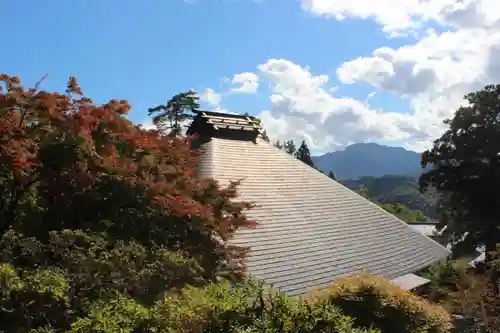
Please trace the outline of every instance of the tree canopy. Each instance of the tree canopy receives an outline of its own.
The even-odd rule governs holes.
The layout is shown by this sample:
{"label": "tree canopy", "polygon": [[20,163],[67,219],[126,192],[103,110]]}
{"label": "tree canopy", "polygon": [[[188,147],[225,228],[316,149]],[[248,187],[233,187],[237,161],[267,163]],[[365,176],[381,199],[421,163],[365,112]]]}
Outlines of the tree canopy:
{"label": "tree canopy", "polygon": [[283,150],[289,154],[295,156],[297,155],[295,155],[297,151],[295,144],[293,140],[288,140],[283,143]]}
{"label": "tree canopy", "polygon": [[185,122],[193,117],[192,112],[197,111],[200,106],[198,102],[199,98],[197,94],[193,91],[188,91],[177,94],[167,101],[167,104],[154,107],[148,109],[149,116],[154,115],[153,122],[157,127],[159,129],[165,133],[176,135],[181,134],[183,125],[185,125]]}
{"label": "tree canopy", "polygon": [[[274,146],[281,150],[282,150],[291,155],[295,157],[302,162],[314,168],[323,174],[323,171],[315,167],[311,157],[310,151],[304,139],[297,150],[294,140],[290,140],[284,141],[282,144],[279,140],[274,143]],[[330,178],[335,179],[329,175]]]}
{"label": "tree canopy", "polygon": [[300,147],[298,149],[295,154],[298,159],[304,163],[314,168],[314,164],[311,157],[310,151],[308,147],[306,142],[303,140],[301,143]]}
{"label": "tree canopy", "polygon": [[447,226],[447,231],[451,232],[455,241],[459,241],[466,234],[464,240],[460,242],[472,249],[481,245],[485,245],[488,253],[495,250],[496,244],[500,242],[500,173],[500,107],[500,85],[488,85],[482,90],[468,94],[465,98],[469,104],[459,108],[451,119],[444,121],[448,128],[442,136],[434,141],[433,147],[422,154],[422,167],[430,166],[433,168],[420,176],[420,187],[422,192],[430,187],[435,188],[441,197],[439,205],[441,218],[440,227]]}
{"label": "tree canopy", "polygon": [[104,306],[149,306],[163,297],[164,292],[187,285],[202,285],[221,277],[237,280],[244,275],[244,267],[241,262],[246,249],[228,245],[227,241],[238,228],[253,227],[254,223],[246,219],[243,211],[252,206],[248,203],[232,201],[236,194],[236,182],[228,188],[221,188],[212,180],[198,178],[196,171],[198,152],[191,148],[190,138],[163,135],[157,130],[146,131],[124,118],[130,107],[125,100],[112,100],[102,105],[93,104],[91,99],[84,97],[74,78],[70,78],[66,94],[52,93],[35,89],[25,89],[18,78],[2,75],[0,79],[6,86],[0,97],[0,277],[3,284],[0,293],[0,331],[17,332],[46,328],[70,329],[72,324],[87,317]]}

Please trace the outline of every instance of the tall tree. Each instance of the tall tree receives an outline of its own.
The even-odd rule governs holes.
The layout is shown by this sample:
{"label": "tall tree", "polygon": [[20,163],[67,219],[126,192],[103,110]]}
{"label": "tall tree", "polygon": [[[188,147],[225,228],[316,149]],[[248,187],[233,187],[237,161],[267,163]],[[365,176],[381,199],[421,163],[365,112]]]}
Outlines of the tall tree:
{"label": "tall tree", "polygon": [[330,170],[328,174],[328,177],[332,179],[332,180],[336,180],[334,173]]}
{"label": "tall tree", "polygon": [[422,167],[431,166],[431,170],[421,175],[420,180],[420,188],[422,192],[431,187],[435,188],[440,195],[440,227],[447,226],[447,231],[452,231],[454,240],[458,241],[467,233],[466,237],[460,242],[473,248],[484,244],[487,252],[486,259],[487,265],[491,260],[490,252],[495,251],[496,244],[500,242],[500,96],[500,85],[488,85],[482,90],[467,95],[468,106],[459,107],[453,118],[445,121],[449,129],[439,138],[435,140],[432,148],[424,152],[422,156]]}
{"label": "tall tree", "polygon": [[280,140],[277,140],[274,144],[275,147],[281,150],[282,150],[284,146],[282,145],[284,144],[281,144]]}
{"label": "tall tree", "polygon": [[148,109],[148,116],[154,115],[153,122],[162,132],[174,135],[180,135],[182,132],[182,127],[186,121],[193,118],[192,112],[198,110],[200,106],[198,101],[199,99],[198,95],[193,91],[186,91],[173,96],[165,105],[160,105]]}
{"label": "tall tree", "polygon": [[309,149],[305,141],[306,140],[303,140],[299,148],[296,152],[295,155],[299,160],[308,165],[312,167],[314,167],[314,164],[311,157]]}
{"label": "tall tree", "polygon": [[295,144],[293,140],[289,140],[284,142],[283,147],[284,151],[291,155],[295,155],[297,151],[296,148]]}

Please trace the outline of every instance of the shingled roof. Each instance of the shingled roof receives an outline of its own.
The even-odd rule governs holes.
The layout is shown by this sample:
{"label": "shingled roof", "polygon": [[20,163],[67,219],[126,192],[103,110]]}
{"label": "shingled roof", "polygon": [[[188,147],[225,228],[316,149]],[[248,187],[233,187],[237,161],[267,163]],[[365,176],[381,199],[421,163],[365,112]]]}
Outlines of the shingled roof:
{"label": "shingled roof", "polygon": [[[422,234],[413,230],[405,223],[349,189],[266,142],[259,137],[260,131],[254,118],[210,112],[199,112],[187,133],[199,135],[199,146],[203,153],[199,169],[201,176],[212,177],[224,185],[235,180],[243,180],[239,188],[240,199],[255,202],[258,206],[249,212],[248,216],[261,224],[255,229],[237,231],[233,243],[252,247],[246,264],[250,274],[292,296],[328,287],[335,279],[347,276],[363,270],[372,274],[386,277],[403,286],[414,286],[425,282],[415,282],[419,278],[411,274],[448,255],[449,250]],[[239,119],[239,123],[231,127],[222,126]]]}

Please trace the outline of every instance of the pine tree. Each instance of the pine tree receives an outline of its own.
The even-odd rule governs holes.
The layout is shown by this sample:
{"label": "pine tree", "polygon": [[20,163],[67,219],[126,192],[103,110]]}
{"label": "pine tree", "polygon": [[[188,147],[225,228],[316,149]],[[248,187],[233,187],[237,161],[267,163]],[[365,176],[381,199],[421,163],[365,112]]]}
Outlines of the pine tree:
{"label": "pine tree", "polygon": [[332,180],[336,180],[334,173],[330,170],[328,174],[328,177],[332,179]]}
{"label": "pine tree", "polygon": [[193,90],[175,95],[169,100],[168,100],[166,105],[161,105],[148,109],[148,115],[150,116],[156,113],[159,113],[153,117],[153,122],[160,131],[173,135],[181,135],[183,123],[188,120],[193,118],[192,112],[198,110],[200,106],[198,102],[199,98]]}
{"label": "pine tree", "polygon": [[305,141],[303,140],[298,150],[296,151],[295,155],[299,160],[308,165],[312,167],[314,167],[314,164],[311,157],[309,149]]}
{"label": "pine tree", "polygon": [[289,141],[285,141],[283,145],[283,149],[286,150],[284,151],[291,155],[295,155],[297,151],[296,148],[295,144],[293,140],[287,140]]}
{"label": "pine tree", "polygon": [[263,128],[261,135],[263,140],[267,142],[270,142],[270,139],[268,135],[266,130],[264,129]]}

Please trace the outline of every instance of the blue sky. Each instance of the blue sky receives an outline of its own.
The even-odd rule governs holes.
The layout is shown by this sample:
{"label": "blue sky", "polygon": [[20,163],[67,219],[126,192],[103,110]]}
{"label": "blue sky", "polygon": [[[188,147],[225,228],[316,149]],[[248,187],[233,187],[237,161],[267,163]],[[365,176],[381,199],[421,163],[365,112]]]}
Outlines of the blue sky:
{"label": "blue sky", "polygon": [[[392,39],[384,28],[390,24],[378,18],[382,14],[358,15],[352,7],[349,19],[339,20],[334,17],[327,18],[318,14],[327,5],[335,0],[262,0],[195,0],[192,4],[181,0],[155,1],[62,1],[49,0],[45,1],[4,1],[2,5],[3,50],[0,54],[1,72],[19,76],[26,85],[31,85],[45,74],[50,74],[42,87],[48,90],[63,90],[68,76],[75,75],[87,95],[99,102],[115,97],[129,100],[133,107],[130,118],[137,123],[146,121],[148,107],[161,103],[176,93],[193,88],[201,94],[210,88],[220,99],[217,107],[239,113],[247,112],[261,116],[269,123],[271,136],[277,138],[306,138],[317,151],[333,150],[355,141],[372,141],[409,146],[412,135],[419,139],[424,125],[415,129],[413,118],[394,119],[391,112],[416,117],[412,102],[415,97],[397,89],[401,85],[394,84],[385,90],[382,83],[365,73],[349,74],[350,81],[339,77],[339,69],[343,64],[358,59],[370,59],[374,50],[385,47],[398,52],[402,47],[418,45],[422,38],[409,34]],[[283,76],[277,75],[276,68],[283,71],[285,66],[297,65],[313,77],[328,76],[328,82],[310,91],[308,83],[301,83],[289,75],[285,76],[296,84],[283,90]],[[258,91],[250,93],[231,93],[233,76],[239,73],[255,73],[259,79]],[[382,124],[392,124],[398,128],[359,130],[360,124],[370,124],[375,120],[365,117],[377,117]],[[355,118],[349,116],[342,108],[356,109],[367,100],[367,96],[376,91],[375,95],[369,99],[369,111],[355,111]],[[347,123],[341,132],[324,118],[339,116]],[[310,105],[307,96],[314,93],[319,106]],[[287,101],[280,104],[269,97],[273,94]],[[374,77],[387,78],[386,73],[379,70]],[[386,137],[378,132],[395,132]],[[204,104],[208,108],[216,108],[214,104]],[[354,131],[360,135],[342,135]],[[404,131],[405,121],[410,128]],[[350,102],[338,104],[346,98]],[[333,100],[322,103],[325,98]]]}

